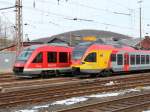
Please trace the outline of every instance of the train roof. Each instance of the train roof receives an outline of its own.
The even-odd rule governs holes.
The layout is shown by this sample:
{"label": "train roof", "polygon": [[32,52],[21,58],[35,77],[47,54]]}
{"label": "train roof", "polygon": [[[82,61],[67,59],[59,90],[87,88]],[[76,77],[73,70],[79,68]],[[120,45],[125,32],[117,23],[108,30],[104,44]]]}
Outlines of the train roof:
{"label": "train roof", "polygon": [[125,45],[122,44],[115,41],[106,41],[104,42],[103,40],[99,39],[99,40],[91,42],[82,42],[77,45],[78,46],[86,46],[87,47],[95,44],[100,45],[110,45],[116,48],[121,48],[125,46]]}
{"label": "train roof", "polygon": [[121,47],[117,45],[116,47],[116,45],[104,44],[93,44],[89,47],[92,47],[89,49],[98,49],[96,48],[105,49],[117,50],[131,52],[141,52],[150,53],[150,51],[148,50],[141,50],[133,48],[134,47],[126,46],[122,45]]}
{"label": "train roof", "polygon": [[97,40],[99,41],[89,42],[84,42],[80,43],[77,47],[76,45],[76,48],[80,47],[79,48],[83,46],[87,48],[90,47],[92,48],[90,49],[98,49],[96,48],[109,49],[120,50],[124,50],[130,52],[150,52],[150,51],[146,50],[140,50],[135,48],[131,46],[128,46],[128,45],[113,41],[108,42],[110,41],[105,42],[101,40]]}
{"label": "train roof", "polygon": [[64,47],[68,47],[68,48],[70,47],[66,44],[64,44],[60,43],[62,44],[56,43],[51,43],[49,44],[44,44],[32,45],[25,48],[23,49],[26,50],[34,50],[38,48],[47,46],[51,46]]}

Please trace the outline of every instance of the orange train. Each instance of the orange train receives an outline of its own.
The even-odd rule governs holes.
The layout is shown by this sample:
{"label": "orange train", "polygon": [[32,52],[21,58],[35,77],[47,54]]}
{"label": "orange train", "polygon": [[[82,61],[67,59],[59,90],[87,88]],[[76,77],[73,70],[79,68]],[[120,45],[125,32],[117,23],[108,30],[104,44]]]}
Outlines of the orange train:
{"label": "orange train", "polygon": [[131,47],[121,45],[117,44],[111,44],[113,45],[96,42],[83,42],[76,46],[73,51],[73,55],[72,68],[74,73],[77,74],[86,74],[88,73],[92,75],[105,76],[111,75],[114,72],[125,72],[143,70],[149,70],[150,68],[150,51],[142,50],[137,50]]}

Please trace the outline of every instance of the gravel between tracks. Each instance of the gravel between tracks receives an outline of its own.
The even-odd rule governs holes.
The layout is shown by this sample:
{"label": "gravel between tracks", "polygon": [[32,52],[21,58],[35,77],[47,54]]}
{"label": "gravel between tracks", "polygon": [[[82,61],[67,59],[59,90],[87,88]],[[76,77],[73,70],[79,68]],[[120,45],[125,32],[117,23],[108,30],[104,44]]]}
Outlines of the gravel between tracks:
{"label": "gravel between tracks", "polygon": [[[75,94],[76,90],[77,89],[81,90],[79,91],[87,89],[88,91],[83,91],[82,95],[81,93],[82,96],[84,92],[87,94],[89,92],[89,94],[92,94],[92,90],[93,92],[94,93],[95,89],[94,92],[92,89],[94,89],[90,87],[92,83],[93,88],[95,86],[96,88],[99,84],[100,88],[106,87],[104,89],[100,90],[100,89],[97,91],[95,93],[97,93],[101,91],[103,91],[110,86],[117,85],[119,80],[120,85],[121,87],[121,83],[125,85],[124,89],[130,84],[126,82],[130,82],[131,85],[134,78],[134,80],[135,80],[139,79],[138,80],[139,85],[143,81],[142,78],[147,77],[145,80],[149,85],[149,80],[147,76],[149,74],[141,74],[143,75],[132,76],[134,75],[130,76],[121,76],[105,78],[99,79],[101,78],[95,79],[87,79],[75,81],[73,81],[70,83],[64,82],[66,83],[62,82],[64,83],[59,83],[52,85],[50,84],[46,86],[48,86],[53,90],[52,87],[56,89],[57,87],[61,87],[62,86],[61,90],[60,92],[59,90],[57,94],[57,92],[58,91],[52,91],[46,92],[49,93],[49,97],[52,93],[52,95],[57,95],[55,96],[60,95],[58,94],[59,93],[63,93],[64,94],[64,96],[67,95],[68,94],[62,92],[64,91],[65,92],[69,92],[66,88],[66,91],[65,89],[67,86],[73,91],[75,92],[71,92],[75,95],[74,96],[78,95],[77,96],[80,94]],[[17,98],[21,97],[21,90],[23,93],[24,91],[26,95],[30,94],[25,92],[27,92],[26,90],[28,90],[28,92],[32,92],[31,90],[33,89],[33,88],[27,89],[27,88],[23,91],[24,87],[20,86],[18,87],[22,87],[22,89],[14,89],[14,90],[10,88],[8,88],[8,90],[5,88],[6,91],[3,93],[4,97],[7,92],[9,96],[10,95],[9,91],[13,92],[20,97]],[[39,91],[42,90],[43,91],[45,87],[44,86],[43,84],[40,88],[44,87],[43,90],[41,89],[38,88],[40,87],[34,87],[34,90],[36,88],[38,92]],[[42,92],[40,93],[40,92],[36,94],[38,94],[45,95]],[[82,87],[82,89],[81,88],[77,88],[77,87],[77,85]],[[109,82],[113,80],[114,80],[114,82]],[[2,93],[1,96],[1,98],[5,99],[2,97]],[[60,94],[62,98],[63,96],[63,95]],[[75,90],[74,87],[76,87],[76,89]],[[94,84],[95,82],[96,84],[96,85]],[[86,87],[86,88],[84,87],[85,85]],[[138,77],[141,76],[143,77]],[[120,80],[123,79],[125,80]],[[63,99],[65,99],[65,96],[64,98]],[[15,100],[14,97],[13,99]],[[70,88],[71,86],[72,88]],[[72,93],[68,93],[70,94]],[[70,95],[69,97],[71,97]],[[10,99],[9,101],[11,101]],[[91,90],[91,93],[90,91]],[[48,99],[47,100],[48,102]]]}

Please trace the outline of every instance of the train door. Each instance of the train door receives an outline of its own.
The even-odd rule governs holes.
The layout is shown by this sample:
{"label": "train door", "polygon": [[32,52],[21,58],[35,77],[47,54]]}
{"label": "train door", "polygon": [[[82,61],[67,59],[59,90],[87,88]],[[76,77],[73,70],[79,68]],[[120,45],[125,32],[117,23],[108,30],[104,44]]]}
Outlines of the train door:
{"label": "train door", "polygon": [[57,67],[58,61],[57,60],[58,56],[57,58],[58,53],[53,51],[48,51],[47,54],[47,67],[51,69],[51,68],[56,67]]}
{"label": "train door", "polygon": [[124,55],[124,71],[129,71],[129,55],[130,54],[126,53]]}
{"label": "train door", "polygon": [[117,65],[115,69],[115,71],[121,72],[119,71],[124,71],[124,60],[123,62],[124,58],[123,54],[117,54]]}

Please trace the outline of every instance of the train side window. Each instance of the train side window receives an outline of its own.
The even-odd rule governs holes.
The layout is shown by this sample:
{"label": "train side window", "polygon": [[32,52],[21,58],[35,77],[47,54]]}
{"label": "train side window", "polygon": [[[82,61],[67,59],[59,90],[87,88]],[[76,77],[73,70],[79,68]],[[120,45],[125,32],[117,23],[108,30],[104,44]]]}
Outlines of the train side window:
{"label": "train side window", "polygon": [[42,63],[43,61],[43,53],[41,52],[34,58],[33,63]]}
{"label": "train side window", "polygon": [[150,62],[149,57],[150,59],[149,55],[146,55],[146,64],[149,64]]}
{"label": "train side window", "polygon": [[141,64],[145,64],[145,55],[141,55]]}
{"label": "train side window", "polygon": [[136,64],[140,64],[140,55],[136,55]]}
{"label": "train side window", "polygon": [[123,65],[123,55],[122,54],[118,54],[117,57],[117,64],[119,65]]}
{"label": "train side window", "polygon": [[114,62],[116,61],[116,54],[111,54],[111,61]]}
{"label": "train side window", "polygon": [[66,52],[59,52],[59,62],[62,63],[67,63],[68,61],[68,53]]}
{"label": "train side window", "polygon": [[135,55],[131,55],[130,58],[130,63],[131,65],[135,65]]}
{"label": "train side window", "polygon": [[56,63],[57,61],[57,52],[48,52],[47,54],[48,62],[51,63]]}
{"label": "train side window", "polygon": [[96,62],[96,53],[94,52],[89,54],[88,54],[84,60],[86,62]]}

